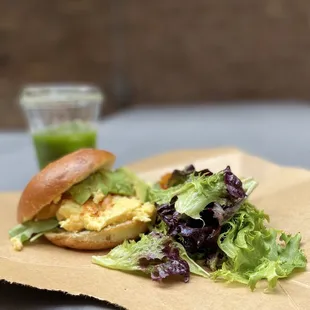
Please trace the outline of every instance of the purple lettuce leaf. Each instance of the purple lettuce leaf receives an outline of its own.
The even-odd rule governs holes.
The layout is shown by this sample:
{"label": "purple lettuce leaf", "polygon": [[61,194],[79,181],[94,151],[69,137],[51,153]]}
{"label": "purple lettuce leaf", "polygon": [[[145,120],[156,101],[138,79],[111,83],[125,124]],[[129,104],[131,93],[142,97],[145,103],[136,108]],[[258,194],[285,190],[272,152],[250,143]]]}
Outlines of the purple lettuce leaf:
{"label": "purple lettuce leaf", "polygon": [[170,241],[166,242],[165,246],[163,250],[164,256],[161,262],[150,267],[150,265],[146,268],[149,268],[151,273],[151,278],[156,281],[160,281],[165,278],[175,275],[179,276],[183,276],[184,282],[188,282],[190,278],[190,268],[188,262],[182,259],[180,256],[179,248],[177,248],[173,243],[171,239]]}
{"label": "purple lettuce leaf", "polygon": [[224,171],[224,181],[226,185],[227,190],[230,196],[234,198],[235,199],[241,199],[245,198],[246,194],[243,188],[243,185],[241,180],[234,174],[232,172],[229,165],[228,165]]}
{"label": "purple lettuce leaf", "polygon": [[160,281],[168,277],[175,276],[181,276],[185,282],[188,282],[190,277],[190,264],[193,265],[194,263],[181,257],[180,248],[179,244],[173,240],[173,238],[158,231],[153,231],[148,234],[142,234],[140,241],[129,240],[131,241],[125,240],[122,244],[115,247],[106,255],[93,257],[92,261],[97,264],[104,267],[114,269],[128,271],[138,271],[143,272],[151,277],[154,281]]}
{"label": "purple lettuce leaf", "polygon": [[202,213],[201,217],[203,221],[199,220],[195,220],[187,216],[183,216],[175,210],[174,205],[175,201],[158,207],[157,212],[159,219],[165,223],[167,228],[167,234],[174,238],[177,241],[182,244],[188,254],[193,255],[199,253],[204,257],[218,251],[217,241],[221,228],[218,221],[214,216],[211,205]]}

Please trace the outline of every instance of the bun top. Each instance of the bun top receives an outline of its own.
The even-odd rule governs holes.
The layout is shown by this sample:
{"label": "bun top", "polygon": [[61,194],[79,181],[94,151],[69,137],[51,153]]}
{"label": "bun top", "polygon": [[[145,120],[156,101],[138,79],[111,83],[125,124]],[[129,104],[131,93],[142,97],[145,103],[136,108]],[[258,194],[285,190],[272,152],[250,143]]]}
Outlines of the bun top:
{"label": "bun top", "polygon": [[104,150],[90,149],[80,149],[61,158],[49,164],[33,177],[27,185],[21,195],[18,206],[17,215],[18,222],[22,223],[27,221],[33,219],[38,212],[51,203],[69,189],[75,184],[81,182],[94,172],[103,168],[107,169],[111,169],[113,166],[116,158],[114,154]]}

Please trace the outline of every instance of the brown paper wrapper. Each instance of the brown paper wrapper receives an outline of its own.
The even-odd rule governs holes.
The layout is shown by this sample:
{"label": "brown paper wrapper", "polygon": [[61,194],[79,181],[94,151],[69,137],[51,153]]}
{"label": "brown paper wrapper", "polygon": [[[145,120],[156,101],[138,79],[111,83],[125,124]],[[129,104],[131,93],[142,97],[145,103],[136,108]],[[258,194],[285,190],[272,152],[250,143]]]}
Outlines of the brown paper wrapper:
{"label": "brown paper wrapper", "polygon": [[[222,282],[216,282],[196,276],[191,276],[190,283],[174,282],[157,283],[148,278],[118,271],[106,269],[91,263],[91,256],[100,254],[104,252],[79,252],[56,247],[43,240],[27,246],[20,252],[15,252],[11,247],[8,236],[8,230],[16,224],[16,207],[19,197],[19,193],[1,193],[0,201],[0,279],[31,286],[41,289],[62,291],[74,295],[88,295],[130,309],[168,310],[175,309],[259,309],[310,309],[310,274],[309,269],[295,274],[289,279],[280,281],[276,289],[271,293],[263,293],[266,284],[263,280],[254,292],[250,291],[248,287],[236,284],[226,284]],[[157,156],[128,166],[149,181],[155,181],[163,174],[175,168],[182,168],[188,164],[195,164],[198,169],[207,168],[215,171],[221,170],[229,164],[236,175],[243,177],[253,176],[260,184],[249,199],[258,207],[270,215],[272,226],[293,233],[302,232],[302,245],[308,258],[310,253],[310,171],[288,167],[281,167],[256,157],[246,154],[234,149],[216,149],[214,150],[191,150],[179,151]]]}

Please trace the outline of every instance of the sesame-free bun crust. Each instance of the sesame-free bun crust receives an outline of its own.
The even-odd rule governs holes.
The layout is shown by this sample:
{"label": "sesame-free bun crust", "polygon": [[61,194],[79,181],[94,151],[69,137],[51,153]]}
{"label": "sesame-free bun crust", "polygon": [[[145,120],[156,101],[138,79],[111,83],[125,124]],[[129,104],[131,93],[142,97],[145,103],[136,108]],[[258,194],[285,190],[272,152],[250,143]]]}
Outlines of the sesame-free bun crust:
{"label": "sesame-free bun crust", "polygon": [[120,244],[127,239],[134,239],[138,237],[142,233],[146,232],[148,229],[147,223],[139,222],[135,221],[128,221],[123,223],[113,226],[105,228],[99,232],[91,231],[84,231],[75,233],[69,232],[50,232],[45,234],[45,236],[49,241],[58,246],[68,248],[80,250],[101,250],[110,249]]}
{"label": "sesame-free bun crust", "polygon": [[82,181],[90,175],[98,170],[103,168],[110,169],[114,165],[115,159],[115,155],[105,150],[89,149],[80,149],[61,158],[49,164],[33,177],[27,185],[22,193],[18,206],[17,215],[17,220],[21,223],[33,219],[38,212],[73,186],[73,185]]}

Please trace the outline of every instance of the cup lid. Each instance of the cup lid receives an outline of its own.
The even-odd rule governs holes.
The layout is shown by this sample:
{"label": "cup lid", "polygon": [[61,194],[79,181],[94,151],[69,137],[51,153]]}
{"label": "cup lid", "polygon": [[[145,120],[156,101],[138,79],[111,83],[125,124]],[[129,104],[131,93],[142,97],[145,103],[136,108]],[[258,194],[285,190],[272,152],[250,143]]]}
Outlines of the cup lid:
{"label": "cup lid", "polygon": [[58,84],[53,84],[41,83],[39,84],[32,84],[24,86],[20,93],[19,100],[20,105],[24,108],[31,108],[38,107],[42,108],[47,107],[51,108],[51,105],[63,104],[75,106],[84,106],[93,103],[101,104],[103,102],[104,98],[103,94],[99,87],[91,84],[84,84],[74,83],[68,84],[64,83]]}

